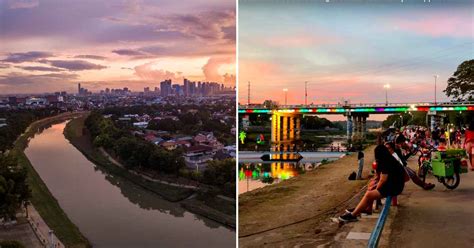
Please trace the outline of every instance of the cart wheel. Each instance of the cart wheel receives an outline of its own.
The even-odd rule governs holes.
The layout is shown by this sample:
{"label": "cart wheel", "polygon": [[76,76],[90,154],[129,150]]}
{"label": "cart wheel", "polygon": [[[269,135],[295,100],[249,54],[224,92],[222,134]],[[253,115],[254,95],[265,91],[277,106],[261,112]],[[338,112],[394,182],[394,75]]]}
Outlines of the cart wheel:
{"label": "cart wheel", "polygon": [[446,177],[441,179],[441,181],[445,186],[447,188],[452,190],[458,187],[460,183],[460,176],[459,172],[455,172],[452,177]]}
{"label": "cart wheel", "polygon": [[427,173],[428,173],[429,164],[426,163],[428,162],[424,162],[419,168],[418,175],[423,182],[425,182]]}

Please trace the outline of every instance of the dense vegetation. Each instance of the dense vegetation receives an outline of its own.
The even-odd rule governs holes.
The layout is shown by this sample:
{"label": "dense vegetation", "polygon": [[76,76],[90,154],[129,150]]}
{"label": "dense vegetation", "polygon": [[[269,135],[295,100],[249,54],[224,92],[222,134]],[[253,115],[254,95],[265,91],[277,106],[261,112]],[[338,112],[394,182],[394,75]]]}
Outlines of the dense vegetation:
{"label": "dense vegetation", "polygon": [[15,219],[15,215],[18,210],[22,207],[26,205],[28,201],[31,196],[30,190],[26,181],[27,179],[27,172],[26,168],[17,165],[17,160],[11,156],[0,155],[0,218],[9,219]]}
{"label": "dense vegetation", "polygon": [[444,91],[448,97],[453,97],[457,101],[474,101],[474,60],[467,60],[460,64],[457,69],[449,79],[448,78],[447,87]]}
{"label": "dense vegetation", "polygon": [[[149,122],[148,128],[154,130],[168,131],[172,133],[178,133],[190,135],[194,135],[202,131],[212,131],[217,139],[223,143],[229,145],[235,144],[235,136],[231,134],[230,130],[235,123],[235,108],[226,104],[220,104],[198,105],[160,105],[142,106],[120,107],[115,107],[107,108],[102,111],[103,114],[111,114],[117,118],[126,114],[135,114],[142,115],[147,114],[151,116],[159,116],[159,114],[166,113],[167,116],[176,116],[179,120],[174,120],[170,118],[165,118],[161,120],[153,120]],[[215,115],[219,113],[227,118],[223,123]]]}
{"label": "dense vegetation", "polygon": [[43,108],[45,109],[23,110],[0,110],[0,118],[5,118],[7,126],[0,127],[0,152],[4,152],[7,150],[12,148],[14,142],[20,134],[24,132],[29,125],[33,122],[40,119],[58,114],[61,110],[54,108]]}
{"label": "dense vegetation", "polygon": [[[212,161],[203,173],[186,170],[182,149],[177,149],[170,151],[155,145],[139,137],[135,136],[130,132],[132,128],[117,125],[112,118],[104,118],[103,113],[111,113],[108,111],[101,112],[97,111],[93,111],[85,121],[85,125],[93,138],[93,142],[96,147],[103,147],[120,159],[121,162],[129,169],[139,168],[169,175],[180,176],[199,181],[199,182],[214,186],[220,189],[227,195],[235,196],[235,160]],[[124,113],[121,109],[118,113]]]}
{"label": "dense vegetation", "polygon": [[178,150],[172,151],[168,151],[145,140],[134,136],[123,127],[121,128],[117,127],[111,118],[104,118],[100,112],[93,111],[86,120],[85,124],[90,133],[93,138],[94,145],[101,147],[113,152],[123,163],[127,168],[142,167],[166,173],[176,173],[185,165],[182,156],[182,151]]}

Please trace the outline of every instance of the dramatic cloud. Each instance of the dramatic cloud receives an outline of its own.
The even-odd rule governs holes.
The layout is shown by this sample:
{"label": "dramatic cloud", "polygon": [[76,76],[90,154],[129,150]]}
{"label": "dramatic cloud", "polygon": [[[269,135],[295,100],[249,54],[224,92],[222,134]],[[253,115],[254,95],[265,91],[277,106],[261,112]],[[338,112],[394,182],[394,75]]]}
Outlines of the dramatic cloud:
{"label": "dramatic cloud", "polygon": [[61,69],[52,67],[36,66],[16,66],[16,68],[18,68],[29,71],[46,71],[55,72],[64,71]]}
{"label": "dramatic cloud", "polygon": [[189,36],[207,40],[213,40],[227,38],[236,38],[230,34],[230,29],[235,30],[235,11],[209,11],[195,14],[177,15],[172,15],[161,18],[161,21],[165,23],[165,28],[161,31],[178,31]]}
{"label": "dramatic cloud", "polygon": [[[130,83],[128,87],[134,90],[142,90],[144,86],[150,86],[168,78],[179,81],[185,76],[191,80],[206,80],[206,76],[201,69],[210,57],[228,57],[235,56],[235,0],[205,0],[199,1],[187,0],[183,1],[167,0],[154,1],[142,0],[97,1],[93,0],[70,1],[54,0],[0,0],[0,77],[5,80],[11,76],[13,82],[36,82],[37,87],[28,89],[19,87],[20,91],[42,92],[51,89],[57,90],[59,86],[70,88],[67,83],[59,83],[60,79],[45,80],[45,76],[36,76],[42,72],[78,72],[76,82],[88,83],[93,90]],[[221,82],[235,82],[233,67],[235,62],[214,67],[218,72],[214,73],[210,65],[206,66],[206,73]],[[0,88],[1,93],[16,93],[15,87],[11,85]],[[95,85],[91,82],[102,82]]]}
{"label": "dramatic cloud", "polygon": [[93,55],[76,55],[78,56],[74,56],[74,58],[92,59],[97,60],[104,60],[107,58],[103,56]]}
{"label": "dramatic cloud", "polygon": [[75,82],[73,81],[78,79],[78,77],[76,74],[63,73],[53,73],[38,75],[33,75],[21,73],[10,73],[4,76],[0,76],[0,88],[2,92],[10,92],[25,93],[40,92],[51,91],[66,90],[70,90],[74,89]]}
{"label": "dramatic cloud", "polygon": [[155,63],[151,62],[138,66],[135,67],[135,75],[136,75],[142,79],[153,82],[157,83],[160,81],[167,79],[171,79],[174,81],[182,81],[184,77],[183,76],[181,72],[172,72],[160,69],[153,68],[154,64]]}
{"label": "dramatic cloud", "polygon": [[136,50],[130,49],[116,49],[118,50],[114,50],[111,52],[118,54],[118,55],[129,56],[140,56],[145,55],[144,53]]}
{"label": "dramatic cloud", "polygon": [[91,63],[87,61],[79,60],[42,60],[38,62],[50,64],[55,67],[66,69],[73,71],[94,70],[99,70],[107,68],[107,67],[102,65]]}
{"label": "dramatic cloud", "polygon": [[222,65],[227,64],[234,64],[236,60],[232,57],[213,57],[208,60],[208,61],[202,68],[204,74],[207,81],[222,82],[224,78],[223,75],[220,75],[218,70]]}
{"label": "dramatic cloud", "polygon": [[48,52],[33,51],[22,53],[11,53],[4,59],[0,61],[14,63],[19,63],[35,61],[39,59],[47,58],[53,56],[53,54]]}

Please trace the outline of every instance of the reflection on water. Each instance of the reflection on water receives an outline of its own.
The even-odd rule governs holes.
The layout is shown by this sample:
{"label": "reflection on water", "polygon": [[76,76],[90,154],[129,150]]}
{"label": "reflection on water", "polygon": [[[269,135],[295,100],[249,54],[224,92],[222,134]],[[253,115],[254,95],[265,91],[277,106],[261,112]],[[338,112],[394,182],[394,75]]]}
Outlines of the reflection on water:
{"label": "reflection on water", "polygon": [[306,162],[308,163],[288,162],[274,162],[270,163],[239,163],[239,194],[269,185],[269,184],[278,183],[284,180],[286,180],[312,170],[317,167],[321,163],[314,163]]}
{"label": "reflection on water", "polygon": [[32,138],[28,147],[25,152],[34,167],[68,216],[79,228],[95,247],[179,247],[202,246],[214,247],[233,246],[235,242],[235,232],[221,226],[215,222],[191,213],[180,207],[179,203],[171,203],[148,191],[126,180],[108,174],[100,170],[69,143],[62,133],[66,122],[54,125]]}

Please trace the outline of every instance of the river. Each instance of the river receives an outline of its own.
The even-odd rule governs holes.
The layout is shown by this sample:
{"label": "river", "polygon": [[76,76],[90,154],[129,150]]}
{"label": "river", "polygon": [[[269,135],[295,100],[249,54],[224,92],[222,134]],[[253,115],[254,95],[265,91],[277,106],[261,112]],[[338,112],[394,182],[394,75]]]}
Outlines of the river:
{"label": "river", "polygon": [[53,125],[34,136],[30,141],[25,153],[35,169],[68,216],[78,227],[94,247],[235,247],[235,232],[213,221],[186,211],[177,203],[171,203],[152,193],[130,182],[106,173],[100,170],[86,158],[64,137],[63,132],[67,122]]}

